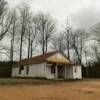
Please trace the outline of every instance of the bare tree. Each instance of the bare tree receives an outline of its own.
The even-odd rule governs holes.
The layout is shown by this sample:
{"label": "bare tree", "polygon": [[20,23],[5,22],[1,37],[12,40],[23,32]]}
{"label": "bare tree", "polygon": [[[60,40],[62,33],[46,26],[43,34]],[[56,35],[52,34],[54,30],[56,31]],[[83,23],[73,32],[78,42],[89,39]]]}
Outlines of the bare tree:
{"label": "bare tree", "polygon": [[66,24],[64,31],[65,38],[66,44],[65,42],[66,46],[68,59],[70,59],[70,47],[71,49],[70,45],[71,37],[72,28],[69,23],[68,18]]}
{"label": "bare tree", "polygon": [[[39,28],[38,23],[38,18],[37,17],[32,15],[30,19],[31,19],[31,24],[29,25],[31,25],[29,29],[30,31],[29,30],[28,43],[28,59],[30,56],[31,58],[33,54],[34,44],[37,44],[36,41],[37,37],[37,33],[39,36],[38,31],[38,26]],[[36,45],[35,46],[36,49]]]}
{"label": "bare tree", "polygon": [[100,23],[97,24],[92,27],[91,28],[91,34],[92,32],[91,40],[94,40],[100,43]]}
{"label": "bare tree", "polygon": [[10,13],[8,13],[10,12],[6,13],[6,17],[5,14],[3,14],[1,19],[0,20],[0,41],[1,41],[8,31],[10,27],[12,22],[12,18]]}
{"label": "bare tree", "polygon": [[36,48],[37,42],[37,40],[35,40],[39,37],[37,37],[38,33],[38,19],[35,15],[32,20],[32,32],[31,36],[30,49],[30,54],[31,56],[29,57],[32,57],[34,48]]}
{"label": "bare tree", "polygon": [[6,8],[7,6],[6,7],[7,3],[5,0],[0,0],[0,42],[2,40],[5,35],[8,31],[10,27],[12,20],[11,16],[9,12]]}
{"label": "bare tree", "polygon": [[54,51],[55,50],[62,52],[64,54],[65,49],[66,51],[66,45],[65,47],[66,43],[65,39],[64,34],[60,33],[60,35],[58,36],[53,37],[51,43],[52,43],[51,47]]}
{"label": "bare tree", "polygon": [[37,15],[38,21],[38,30],[40,38],[39,36],[39,42],[41,46],[42,50],[42,54],[43,54],[47,53],[48,47],[48,42],[49,42],[51,37],[55,30],[55,24],[56,22],[50,15],[46,14],[40,13]]}
{"label": "bare tree", "polygon": [[[99,47],[100,47],[100,23],[98,23],[90,28],[90,32],[91,32],[91,37],[90,37],[90,40],[93,40],[93,43],[92,44],[95,42],[95,44],[94,45],[92,45],[93,54],[95,55],[91,57],[94,59],[95,62],[95,59],[96,59],[96,62],[100,63],[100,53],[99,50],[100,48]],[[96,57],[94,58],[94,57]]]}
{"label": "bare tree", "polygon": [[18,18],[16,9],[14,10],[13,11],[11,15],[12,17],[12,23],[10,28],[9,31],[11,39],[11,43],[10,56],[10,61],[13,61],[14,57],[14,51],[15,37],[18,30],[17,29],[18,26],[17,25]]}
{"label": "bare tree", "polygon": [[28,10],[27,6],[26,6],[20,9],[20,23],[21,27],[20,38],[20,62],[22,59],[22,54],[23,42],[24,36],[26,32],[27,28],[27,24],[29,13],[29,8]]}
{"label": "bare tree", "polygon": [[96,62],[100,63],[100,57],[99,46],[98,46],[95,44],[91,46],[93,51],[93,52]]}
{"label": "bare tree", "polygon": [[0,0],[0,16],[4,13],[6,6],[7,2],[3,0]]}
{"label": "bare tree", "polygon": [[78,59],[78,63],[82,64],[82,60],[83,56],[82,58],[83,54],[83,50],[85,45],[85,41],[87,40],[87,35],[85,31],[83,30],[77,30],[72,34],[72,38],[71,45],[72,47],[75,51]]}

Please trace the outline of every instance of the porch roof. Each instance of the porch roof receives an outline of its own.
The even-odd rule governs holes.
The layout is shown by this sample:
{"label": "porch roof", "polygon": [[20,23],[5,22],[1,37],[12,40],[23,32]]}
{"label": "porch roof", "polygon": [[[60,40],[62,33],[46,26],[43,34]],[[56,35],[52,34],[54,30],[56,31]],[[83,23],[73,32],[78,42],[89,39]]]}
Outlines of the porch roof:
{"label": "porch roof", "polygon": [[47,61],[50,62],[55,63],[66,64],[70,64],[71,65],[72,64],[69,60],[61,58],[48,58]]}

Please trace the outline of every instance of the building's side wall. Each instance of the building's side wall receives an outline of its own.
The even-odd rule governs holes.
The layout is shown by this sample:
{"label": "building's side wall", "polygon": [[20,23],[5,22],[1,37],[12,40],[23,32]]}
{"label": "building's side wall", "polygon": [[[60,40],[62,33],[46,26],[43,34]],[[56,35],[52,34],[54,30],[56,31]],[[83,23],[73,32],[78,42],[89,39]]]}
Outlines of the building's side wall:
{"label": "building's side wall", "polygon": [[81,66],[73,66],[73,79],[82,79],[82,71]]}
{"label": "building's side wall", "polygon": [[29,77],[33,77],[46,78],[46,63],[42,63],[38,64],[30,65],[29,73]]}
{"label": "building's side wall", "polygon": [[73,67],[70,67],[70,66],[66,68],[66,75],[67,73],[66,78],[67,79],[73,79]]}
{"label": "building's side wall", "polygon": [[46,68],[46,78],[49,79],[55,79],[55,73],[51,73],[51,68],[52,67],[48,66]]}
{"label": "building's side wall", "polygon": [[11,76],[13,77],[17,77],[19,74],[19,67],[12,67],[12,71]]}
{"label": "building's side wall", "polygon": [[31,65],[27,65],[29,66],[29,72],[27,75],[27,66],[24,66],[24,70],[21,71],[21,74],[19,74],[19,71],[20,67],[13,67],[12,70],[12,77],[35,77],[42,78],[46,78],[46,73],[47,75],[46,68],[46,63],[44,62],[45,63],[40,63]]}

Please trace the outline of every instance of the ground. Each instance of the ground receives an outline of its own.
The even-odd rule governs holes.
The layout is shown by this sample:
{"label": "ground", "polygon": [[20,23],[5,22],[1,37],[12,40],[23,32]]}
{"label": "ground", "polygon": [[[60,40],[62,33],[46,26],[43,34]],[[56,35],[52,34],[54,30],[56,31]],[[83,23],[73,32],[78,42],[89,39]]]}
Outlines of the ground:
{"label": "ground", "polygon": [[92,79],[77,81],[55,81],[41,80],[25,79],[0,79],[0,100],[100,100],[100,80]]}

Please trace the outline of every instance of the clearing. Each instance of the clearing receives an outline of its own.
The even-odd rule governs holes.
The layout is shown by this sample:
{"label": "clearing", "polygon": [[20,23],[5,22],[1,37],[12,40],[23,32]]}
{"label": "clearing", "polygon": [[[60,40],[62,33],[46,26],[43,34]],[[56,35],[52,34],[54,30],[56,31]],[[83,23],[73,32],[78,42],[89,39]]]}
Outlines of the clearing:
{"label": "clearing", "polygon": [[57,81],[43,80],[27,79],[0,79],[0,100],[100,100],[100,80],[92,79],[85,80],[79,81]]}

